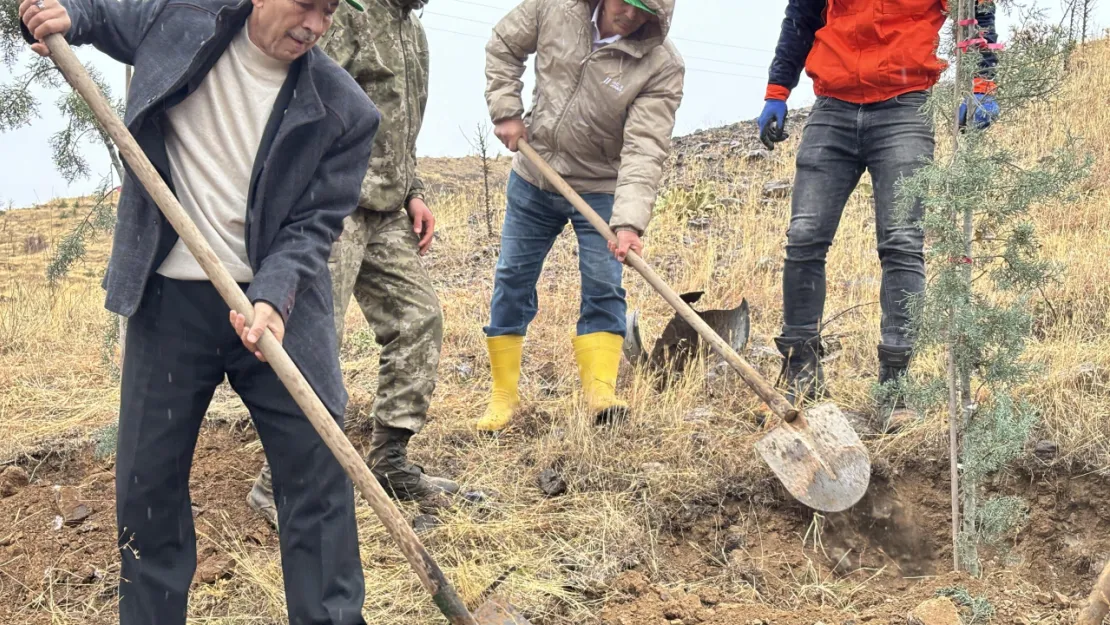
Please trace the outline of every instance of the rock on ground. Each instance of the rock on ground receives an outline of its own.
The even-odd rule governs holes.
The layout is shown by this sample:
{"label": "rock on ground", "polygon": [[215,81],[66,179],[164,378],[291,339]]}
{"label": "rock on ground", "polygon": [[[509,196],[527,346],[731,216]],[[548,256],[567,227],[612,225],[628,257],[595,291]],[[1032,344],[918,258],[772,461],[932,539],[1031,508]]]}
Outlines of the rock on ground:
{"label": "rock on ground", "polygon": [[214,584],[217,580],[230,578],[234,567],[234,563],[231,558],[225,555],[213,554],[201,562],[198,566],[196,572],[196,577],[199,582],[206,584]]}
{"label": "rock on ground", "polygon": [[553,468],[548,468],[540,473],[537,480],[540,489],[547,497],[556,497],[565,494],[567,490],[567,484],[564,478]]}
{"label": "rock on ground", "polygon": [[961,625],[958,609],[948,597],[938,597],[924,602],[912,610],[907,618],[909,625]]}
{"label": "rock on ground", "polygon": [[16,466],[9,466],[0,473],[0,498],[10,497],[16,494],[29,484],[29,477],[26,471],[20,467]]}
{"label": "rock on ground", "polygon": [[78,489],[71,486],[55,486],[55,504],[64,524],[68,526],[78,526],[92,514],[92,508],[82,500]]}

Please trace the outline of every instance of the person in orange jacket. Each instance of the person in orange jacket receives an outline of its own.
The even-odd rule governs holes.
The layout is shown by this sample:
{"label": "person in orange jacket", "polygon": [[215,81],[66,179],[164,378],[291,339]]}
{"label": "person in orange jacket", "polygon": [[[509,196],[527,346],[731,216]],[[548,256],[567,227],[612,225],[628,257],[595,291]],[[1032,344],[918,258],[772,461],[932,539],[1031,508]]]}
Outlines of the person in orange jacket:
{"label": "person in orange jacket", "polygon": [[[924,157],[933,158],[935,129],[920,109],[946,66],[935,51],[949,9],[947,0],[789,0],[769,77],[764,110],[758,121],[761,139],[769,149],[786,138],[787,98],[797,85],[803,67],[813,81],[816,100],[805,127],[796,160],[796,171],[783,274],[784,323],[776,344],[783,357],[783,374],[788,398],[793,402],[819,399],[824,393],[820,328],[826,296],[825,260],[847,201],[866,169],[871,175],[874,192],[878,254],[882,265],[881,304],[881,340],[878,349],[880,383],[890,382],[905,374],[913,348],[907,300],[925,288],[924,234],[917,224],[923,214],[920,201],[913,206],[907,220],[895,216],[895,184],[900,178],[912,176]],[[977,0],[974,32],[982,54],[974,86],[972,124],[983,129],[999,114],[991,78],[996,64],[993,2]],[[883,430],[893,432],[917,418],[901,395],[884,400],[879,409]],[[965,102],[960,111],[961,123],[966,123],[969,109]]]}

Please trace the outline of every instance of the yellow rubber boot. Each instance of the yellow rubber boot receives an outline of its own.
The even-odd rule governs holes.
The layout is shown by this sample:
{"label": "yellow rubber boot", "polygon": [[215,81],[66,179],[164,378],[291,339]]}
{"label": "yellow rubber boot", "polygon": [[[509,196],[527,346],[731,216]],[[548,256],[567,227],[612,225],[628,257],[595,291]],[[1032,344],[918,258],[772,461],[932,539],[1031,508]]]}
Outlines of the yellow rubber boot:
{"label": "yellow rubber boot", "polygon": [[627,414],[628,404],[616,398],[615,387],[622,351],[623,337],[613,333],[598,332],[579,336],[574,339],[574,348],[583,390],[589,411],[594,414],[597,423],[605,423],[623,418]]}
{"label": "yellow rubber boot", "polygon": [[487,346],[491,365],[492,385],[490,401],[484,416],[477,422],[477,430],[485,432],[499,432],[508,426],[519,403],[518,385],[520,376],[523,341],[524,337],[519,335],[507,335],[487,338]]}

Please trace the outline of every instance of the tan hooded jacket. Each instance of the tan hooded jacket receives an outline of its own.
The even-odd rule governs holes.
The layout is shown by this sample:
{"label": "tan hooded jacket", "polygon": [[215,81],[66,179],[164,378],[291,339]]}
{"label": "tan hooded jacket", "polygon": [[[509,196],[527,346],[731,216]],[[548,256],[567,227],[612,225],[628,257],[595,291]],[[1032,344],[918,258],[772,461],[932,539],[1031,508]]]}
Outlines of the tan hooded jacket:
{"label": "tan hooded jacket", "polygon": [[[683,91],[685,66],[677,50],[667,37],[676,0],[644,0],[659,15],[627,38],[593,51],[594,29],[591,18],[598,0],[525,0],[498,23],[486,48],[487,103],[494,122],[523,116],[531,145],[580,193],[615,193],[615,203],[610,225],[615,229],[632,229],[642,234],[650,220]],[[536,81],[531,110],[525,115],[521,96],[526,58],[536,52]],[[553,190],[521,153],[514,158],[514,170],[527,181],[543,189]]]}

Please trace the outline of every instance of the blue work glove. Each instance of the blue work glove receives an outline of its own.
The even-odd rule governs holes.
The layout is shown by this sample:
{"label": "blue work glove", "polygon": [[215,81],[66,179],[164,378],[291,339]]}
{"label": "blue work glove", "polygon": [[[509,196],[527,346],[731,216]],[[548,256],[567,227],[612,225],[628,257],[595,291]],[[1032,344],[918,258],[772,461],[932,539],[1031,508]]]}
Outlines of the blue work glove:
{"label": "blue work glove", "polygon": [[[1000,114],[1000,108],[997,102],[993,96],[988,94],[975,94],[975,108],[972,117],[973,127],[979,130],[986,129]],[[966,99],[960,105],[958,113],[959,125],[962,130],[967,124],[968,110],[968,103]]]}
{"label": "blue work glove", "polygon": [[769,151],[774,149],[774,143],[783,141],[790,136],[784,131],[787,114],[787,108],[785,100],[768,99],[758,121],[760,139]]}

